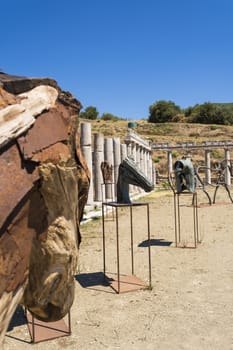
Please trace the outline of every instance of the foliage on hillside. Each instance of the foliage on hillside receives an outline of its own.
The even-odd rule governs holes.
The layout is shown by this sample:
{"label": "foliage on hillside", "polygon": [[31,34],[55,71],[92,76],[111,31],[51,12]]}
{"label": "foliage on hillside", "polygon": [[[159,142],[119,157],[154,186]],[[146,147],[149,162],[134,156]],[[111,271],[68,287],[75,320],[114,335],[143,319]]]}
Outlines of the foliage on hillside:
{"label": "foliage on hillside", "polygon": [[206,102],[202,104],[197,104],[184,109],[177,105],[172,101],[159,100],[149,107],[149,116],[148,121],[154,123],[177,122],[195,123],[208,124],[229,125],[233,125],[233,108],[232,103],[216,103]]}

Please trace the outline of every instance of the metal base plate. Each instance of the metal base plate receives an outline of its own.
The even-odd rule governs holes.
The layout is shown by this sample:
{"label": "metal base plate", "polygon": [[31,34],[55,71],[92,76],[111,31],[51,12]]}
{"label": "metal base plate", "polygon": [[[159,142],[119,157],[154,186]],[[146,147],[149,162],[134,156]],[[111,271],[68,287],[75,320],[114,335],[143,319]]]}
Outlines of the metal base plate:
{"label": "metal base plate", "polygon": [[177,244],[177,248],[187,248],[194,249],[197,247],[197,243],[196,246],[194,242],[193,243],[191,242],[180,242],[178,243]]}
{"label": "metal base plate", "polygon": [[221,202],[216,202],[211,205],[213,206],[217,206],[220,205],[218,206],[227,205],[233,205],[231,204],[233,203],[229,202],[219,201]]}
{"label": "metal base plate", "polygon": [[117,274],[113,274],[109,279],[109,283],[110,287],[114,289],[118,294],[121,293],[129,292],[138,290],[143,289],[147,289],[148,287],[148,285],[136,276],[134,275],[120,275],[119,281],[119,285],[118,282]]}
{"label": "metal base plate", "polygon": [[[67,336],[71,333],[68,327],[65,323],[63,319],[60,320],[55,322],[44,322],[34,318],[34,322],[32,315],[27,310],[26,315],[27,320],[28,324],[28,327],[32,343],[36,343],[50,340],[55,339],[59,337]],[[33,330],[33,325],[34,327],[34,333]]]}

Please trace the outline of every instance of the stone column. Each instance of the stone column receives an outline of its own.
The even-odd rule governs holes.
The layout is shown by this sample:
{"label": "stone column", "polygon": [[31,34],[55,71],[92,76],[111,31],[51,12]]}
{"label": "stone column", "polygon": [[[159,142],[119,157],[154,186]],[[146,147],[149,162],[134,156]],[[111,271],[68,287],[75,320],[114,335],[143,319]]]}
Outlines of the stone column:
{"label": "stone column", "polygon": [[92,157],[91,138],[91,123],[81,123],[80,126],[80,145],[82,154],[85,159],[90,172],[90,186],[88,195],[87,204],[93,204],[93,181],[92,162]]}
{"label": "stone column", "polygon": [[93,169],[94,169],[93,173],[94,187],[94,200],[97,201],[101,201],[103,200],[102,191],[102,183],[104,182],[102,173],[101,168],[101,164],[104,160],[104,139],[103,134],[99,133],[94,133],[94,148],[93,155],[94,164]]}
{"label": "stone column", "polygon": [[[141,148],[135,141],[134,143],[133,154],[134,160],[138,168],[141,169]],[[132,193],[136,193],[140,192],[140,187],[139,187],[135,185],[130,185],[130,190]]]}
{"label": "stone column", "polygon": [[[105,138],[104,141],[104,157],[105,161],[107,161],[114,171],[114,166],[113,147],[113,139],[111,138]],[[106,199],[114,200],[115,196],[114,189],[114,184],[110,184],[105,186],[106,194]],[[114,174],[113,176],[113,182],[114,180]]]}
{"label": "stone column", "polygon": [[140,170],[142,170],[142,147],[140,146],[138,146],[139,159],[138,164]]}
{"label": "stone column", "polygon": [[122,144],[120,145],[121,149],[121,163],[127,156],[127,145],[126,144]]}
{"label": "stone column", "polygon": [[[134,142],[130,142],[130,153],[128,153],[128,156],[132,157],[135,163],[136,163],[137,156],[136,143]],[[136,192],[137,190],[137,186],[131,185],[130,183],[129,188],[129,192],[132,193]]]}
{"label": "stone column", "polygon": [[205,182],[209,184],[211,184],[211,169],[210,171],[211,166],[210,155],[210,151],[211,150],[207,149],[205,151],[205,164],[206,168],[205,173]]}
{"label": "stone column", "polygon": [[131,143],[127,143],[126,148],[127,146],[127,156],[131,156],[132,152],[132,144]]}
{"label": "stone column", "polygon": [[133,158],[136,164],[137,160],[137,148],[135,143],[133,141],[131,144],[131,155]]}
{"label": "stone column", "polygon": [[157,178],[156,165],[152,163],[152,180],[155,186],[157,183]]}
{"label": "stone column", "polygon": [[227,149],[224,149],[225,154],[226,168],[227,166],[225,173],[225,182],[229,187],[231,184],[231,176],[230,171],[228,167],[229,165],[230,167],[230,150],[226,148]]}
{"label": "stone column", "polygon": [[142,147],[142,170],[145,175],[146,175],[146,151],[144,147]]}
{"label": "stone column", "polygon": [[148,177],[152,182],[153,176],[153,163],[151,153],[152,152],[148,152],[148,167],[147,165],[148,171]]}
{"label": "stone column", "polygon": [[167,152],[167,161],[168,171],[168,175],[172,173],[173,169],[172,158],[172,152],[173,151],[169,150]]}
{"label": "stone column", "polygon": [[116,194],[116,190],[117,182],[118,178],[119,166],[121,162],[121,151],[120,142],[120,138],[113,138],[113,148],[114,166],[114,176],[115,192]]}
{"label": "stone column", "polygon": [[140,169],[141,168],[140,165],[140,147],[137,143],[136,145],[136,157],[135,161],[137,165],[139,168]]}
{"label": "stone column", "polygon": [[147,177],[148,177],[148,152],[145,148],[144,150],[143,155],[144,168],[144,172]]}

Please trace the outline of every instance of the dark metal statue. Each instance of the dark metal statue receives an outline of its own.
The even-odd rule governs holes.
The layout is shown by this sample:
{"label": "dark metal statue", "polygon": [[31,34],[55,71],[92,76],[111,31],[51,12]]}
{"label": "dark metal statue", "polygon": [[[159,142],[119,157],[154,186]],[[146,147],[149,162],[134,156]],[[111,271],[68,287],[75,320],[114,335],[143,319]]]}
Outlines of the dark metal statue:
{"label": "dark metal statue", "polygon": [[180,193],[186,190],[189,192],[194,192],[195,190],[195,184],[194,177],[195,173],[192,161],[188,158],[185,159],[177,160],[174,165],[175,178],[176,182],[176,189],[178,193]]}
{"label": "dark metal statue", "polygon": [[150,192],[154,189],[154,185],[138,167],[133,158],[129,156],[124,159],[119,166],[119,169],[117,185],[117,202],[120,203],[131,203],[130,197],[129,194],[129,184],[137,186],[141,188],[146,192]]}

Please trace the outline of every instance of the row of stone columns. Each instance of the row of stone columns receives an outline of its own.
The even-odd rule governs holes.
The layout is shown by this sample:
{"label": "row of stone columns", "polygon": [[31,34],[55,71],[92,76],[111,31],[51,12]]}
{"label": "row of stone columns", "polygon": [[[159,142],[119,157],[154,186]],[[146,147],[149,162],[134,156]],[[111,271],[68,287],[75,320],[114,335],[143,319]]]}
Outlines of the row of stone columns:
{"label": "row of stone columns", "polygon": [[[106,138],[100,133],[92,133],[91,128],[91,123],[80,123],[80,142],[81,150],[91,174],[91,181],[87,204],[91,204],[96,201],[102,201],[106,199],[116,200],[116,185],[118,177],[119,164],[128,156],[132,156],[140,170],[153,182],[153,169],[152,164],[151,149],[149,146],[145,148],[142,138],[140,142],[140,136],[137,134],[137,140],[134,140],[131,136],[131,140],[127,139],[127,143],[121,144],[120,138],[116,137],[110,138]],[[111,164],[113,168],[113,183],[105,185],[103,183],[103,178],[101,168],[101,163],[106,160],[110,166]],[[137,186],[132,186],[131,191],[138,191],[138,188],[134,188]]]}
{"label": "row of stone columns", "polygon": [[137,165],[147,176],[151,181],[155,183],[154,178],[154,174],[155,172],[153,168],[152,155],[152,149],[151,145],[148,141],[144,139],[134,131],[132,130],[128,130],[128,134],[127,134],[125,142],[126,142],[128,150],[128,154],[131,154],[135,160],[135,161]]}

